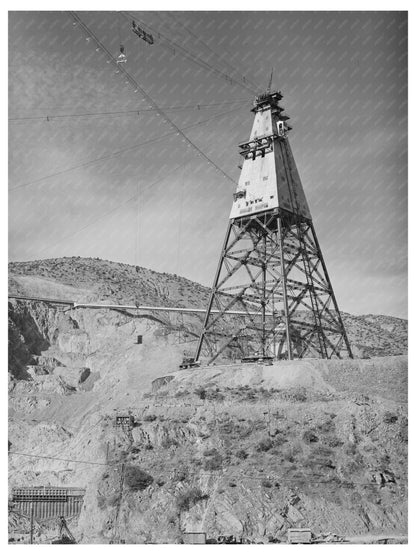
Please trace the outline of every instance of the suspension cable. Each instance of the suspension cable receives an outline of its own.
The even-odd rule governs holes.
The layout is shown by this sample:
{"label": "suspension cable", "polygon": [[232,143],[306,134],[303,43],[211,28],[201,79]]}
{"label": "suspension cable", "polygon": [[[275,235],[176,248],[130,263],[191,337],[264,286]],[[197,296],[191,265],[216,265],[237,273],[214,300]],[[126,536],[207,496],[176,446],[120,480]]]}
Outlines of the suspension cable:
{"label": "suspension cable", "polygon": [[[148,140],[143,142],[114,152],[97,158],[48,175],[42,177],[32,181],[9,188],[9,192],[36,184],[50,178],[59,176],[71,171],[85,167],[106,160],[113,158],[119,155],[142,147],[153,143],[161,141],[176,134],[175,130],[165,134]],[[213,116],[205,120],[201,120],[188,126],[183,127],[182,130],[187,130],[203,125],[223,116],[230,114],[241,109],[243,107],[239,107]]]}
{"label": "suspension cable", "polygon": [[109,60],[125,78],[130,85],[134,88],[134,91],[138,91],[149,104],[152,107],[156,110],[157,114],[163,117],[163,121],[169,125],[176,133],[179,136],[200,156],[204,158],[207,162],[227,179],[237,186],[237,182],[220,167],[187,136],[169,117],[156,102],[130,74],[121,64],[118,64],[116,60],[107,48],[89,27],[86,23],[83,22],[76,12],[69,12],[69,14],[80,26],[87,35],[87,37],[93,40],[100,49],[102,51],[106,54]]}
{"label": "suspension cable", "polygon": [[[200,43],[207,49],[217,58],[224,62],[228,67],[232,71],[236,72],[236,71],[240,73],[229,61],[225,59],[220,55],[204,41],[195,33],[184,23],[179,18],[174,15],[175,12],[167,12],[168,17],[169,17],[182,26],[186,31],[191,36]],[[253,86],[253,93],[258,86],[244,75],[242,77],[242,81],[249,84]]]}
{"label": "suspension cable", "polygon": [[[62,238],[53,244],[45,247],[37,252],[40,254],[51,248],[52,248],[61,243],[65,240],[71,238],[79,233],[83,231],[100,220],[116,211],[123,206],[133,201],[137,197],[138,193],[136,188],[135,194],[130,197],[107,212],[99,216],[84,226],[74,232],[67,235]],[[152,187],[162,181],[168,176],[172,174],[182,167],[188,163],[188,160],[175,168],[152,183],[149,187]]]}
{"label": "suspension cable", "polygon": [[136,16],[128,12],[121,12],[124,17],[130,21],[134,19],[140,22],[143,26],[147,28],[157,35],[159,39],[161,38],[170,44],[175,54],[177,52],[185,58],[193,62],[203,68],[223,78],[231,84],[237,84],[250,92],[250,93],[255,94],[256,90],[247,85],[245,77],[243,77],[243,81],[235,78],[231,78],[229,74],[216,68],[211,64],[199,57],[189,52],[187,49],[175,42],[159,31],[153,28],[148,24],[145,23]]}
{"label": "suspension cable", "polygon": [[[148,112],[155,112],[155,108],[140,108],[136,110],[109,111],[71,114],[48,114],[41,116],[29,116],[13,117],[8,119],[9,122],[27,121],[31,121],[41,120],[51,122],[58,119],[78,118],[104,116],[115,116],[128,115],[132,114],[137,115]],[[193,110],[207,109],[214,107],[230,104],[241,104],[249,102],[248,98],[247,100],[240,100],[206,104],[196,104],[181,106],[168,106],[162,108],[165,110],[170,111]]]}

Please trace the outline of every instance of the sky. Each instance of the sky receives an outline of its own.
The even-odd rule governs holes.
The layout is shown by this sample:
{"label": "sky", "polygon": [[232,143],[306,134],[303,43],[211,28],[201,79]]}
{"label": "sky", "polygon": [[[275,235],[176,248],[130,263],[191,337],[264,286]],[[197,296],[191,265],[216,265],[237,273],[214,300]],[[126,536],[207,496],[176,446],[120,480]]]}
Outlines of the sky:
{"label": "sky", "polygon": [[[68,256],[97,257],[182,275],[210,287],[217,265],[239,173],[238,144],[248,139],[253,120],[252,103],[255,95],[265,91],[273,69],[273,86],[283,92],[283,103],[293,129],[288,135],[340,310],[356,314],[385,314],[407,318],[407,14],[398,12],[77,12],[81,19],[115,57],[122,43],[128,56],[125,68],[161,109],[221,171],[190,147],[125,79],[66,12],[9,12],[9,259],[15,261]],[[154,36],[154,45],[148,45],[131,32],[131,17]]]}

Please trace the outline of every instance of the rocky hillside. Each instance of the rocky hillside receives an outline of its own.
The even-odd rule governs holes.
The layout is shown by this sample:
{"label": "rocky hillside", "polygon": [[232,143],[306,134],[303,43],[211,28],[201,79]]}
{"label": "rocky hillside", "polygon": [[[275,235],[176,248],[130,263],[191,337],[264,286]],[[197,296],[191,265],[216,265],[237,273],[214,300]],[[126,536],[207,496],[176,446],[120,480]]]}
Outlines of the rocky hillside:
{"label": "rocky hillside", "polygon": [[202,307],[206,306],[209,290],[198,284],[175,274],[160,273],[142,267],[96,259],[75,257],[54,259],[9,263],[9,294],[34,295],[88,302],[110,300],[115,304],[126,303],[165,306],[185,306]]}
{"label": "rocky hillside", "polygon": [[[312,360],[279,362],[272,366],[251,365],[215,366],[189,371],[177,371],[184,349],[189,347],[173,323],[156,317],[105,310],[71,309],[27,301],[9,301],[9,486],[60,485],[87,489],[81,514],[68,523],[72,532],[80,543],[172,543],[182,541],[184,531],[206,531],[208,539],[233,534],[251,542],[285,541],[289,526],[309,526],[317,536],[332,533],[349,536],[385,534],[405,535],[407,531],[407,356],[335,361]],[[120,301],[133,301],[138,284],[140,301],[202,306],[207,290],[184,279],[124,265],[82,258],[11,264],[10,279],[14,293],[31,294],[82,300],[102,300],[111,297],[110,286]],[[380,316],[346,317],[348,327],[357,322],[355,343],[381,349],[384,355],[405,336],[405,321]],[[9,540],[28,542],[28,519],[9,506]],[[34,542],[47,542],[58,533],[56,520],[36,522]],[[116,427],[116,415],[132,415],[132,429]],[[139,333],[143,338],[142,344],[135,343]],[[378,335],[377,345],[370,342]]]}
{"label": "rocky hillside", "polygon": [[[75,257],[54,259],[9,263],[9,294],[35,296],[73,300],[80,302],[110,301],[116,304],[125,303],[162,306],[183,306],[199,308],[205,308],[209,297],[209,289],[175,274],[160,273],[145,268],[96,259]],[[355,316],[343,312],[344,322],[355,356],[362,357],[398,355],[407,353],[407,320],[384,315],[373,315]],[[198,335],[202,322],[197,318],[188,318],[189,330]]]}

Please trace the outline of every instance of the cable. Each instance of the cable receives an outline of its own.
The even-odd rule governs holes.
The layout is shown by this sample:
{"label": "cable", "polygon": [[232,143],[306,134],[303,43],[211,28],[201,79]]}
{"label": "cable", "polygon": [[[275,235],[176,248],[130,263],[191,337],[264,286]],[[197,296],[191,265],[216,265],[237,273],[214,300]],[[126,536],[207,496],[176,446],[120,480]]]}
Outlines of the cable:
{"label": "cable", "polygon": [[179,200],[179,224],[177,244],[176,259],[176,273],[180,276],[180,263],[181,241],[182,230],[183,208],[184,196],[185,170],[185,165],[182,174],[182,178],[180,187]]}
{"label": "cable", "polygon": [[[238,71],[234,66],[214,50],[196,34],[190,30],[188,26],[183,23],[178,17],[175,17],[174,12],[166,12],[167,16],[171,18],[182,26],[192,37],[203,45],[207,49],[217,58],[224,62],[232,71]],[[257,85],[249,79],[242,75],[242,81],[251,84],[256,90]]]}
{"label": "cable", "polygon": [[257,92],[246,84],[246,83],[234,78],[232,78],[226,73],[216,68],[212,65],[199,57],[191,53],[182,46],[176,43],[165,35],[145,23],[136,16],[128,12],[121,12],[124,17],[130,21],[133,19],[139,21],[143,26],[148,28],[160,38],[172,45],[173,51],[175,53],[177,52],[201,67],[210,71],[218,76],[222,77],[231,84],[237,84],[254,94]]}
{"label": "cable", "polygon": [[[223,474],[219,477],[230,479],[239,479],[244,478],[249,480],[258,481],[276,480],[281,483],[302,483],[306,482],[309,484],[324,484],[331,485],[331,483],[327,480],[311,480],[309,476],[305,476],[304,479],[294,478],[282,478],[278,476],[271,476],[267,474],[263,476],[251,476],[242,472],[238,474]],[[122,464],[118,462],[109,463],[102,463],[98,462],[59,458],[47,456],[9,451],[10,454],[32,458],[58,460],[58,461],[71,462],[79,464],[88,464],[102,466],[119,466]],[[334,487],[345,487],[348,489],[350,484],[363,486],[366,487],[376,487],[380,484],[374,483],[352,481],[348,481],[345,483],[337,483],[333,484]],[[190,471],[188,470],[189,474],[212,478],[216,474],[210,473],[206,473],[195,470]],[[177,470],[178,464],[169,468],[164,467],[164,470]]]}
{"label": "cable", "polygon": [[140,195],[141,191],[140,186],[140,178],[137,179],[136,198],[137,203],[136,212],[136,223],[134,237],[134,253],[133,260],[135,265],[139,265],[138,255],[138,251],[140,244],[139,242],[141,234],[140,227]]}
{"label": "cable", "polygon": [[123,153],[130,151],[135,150],[144,146],[163,140],[169,136],[173,135],[172,132],[143,142],[138,144],[100,157],[54,173],[20,185],[14,187],[9,189],[9,191],[13,191],[18,189],[27,187],[41,182],[47,179],[59,176],[72,171],[78,169],[106,160],[113,158]]}
{"label": "cable", "polygon": [[[80,445],[83,440],[84,440],[86,435],[101,422],[105,419],[105,416],[102,416],[97,422],[89,427],[81,436],[76,443],[70,446],[71,450],[73,450]],[[64,448],[59,451],[61,452],[56,453],[52,456],[57,457],[66,449]]]}
{"label": "cable", "polygon": [[[8,192],[36,184],[50,178],[59,176],[71,171],[85,167],[106,160],[113,158],[119,155],[142,147],[163,140],[168,137],[175,135],[175,130],[158,137],[153,138],[133,146],[125,148],[115,152],[100,157],[54,173],[20,185],[10,188]],[[212,121],[218,118],[232,113],[241,109],[243,107],[238,107],[223,113],[217,114],[208,119],[197,122],[183,128],[184,130],[188,130]]]}
{"label": "cable", "polygon": [[[136,189],[135,194],[114,208],[98,217],[83,227],[70,234],[69,234],[62,238],[58,241],[53,244],[46,247],[38,252],[39,254],[49,249],[54,247],[59,244],[63,241],[72,237],[83,231],[103,218],[116,211],[123,206],[128,203],[135,199],[138,193]],[[178,169],[184,165],[185,165],[189,162],[187,161],[178,166],[173,170],[166,175],[157,180],[149,186],[152,187],[173,173]]]}
{"label": "cable", "polygon": [[60,461],[77,463],[82,464],[87,464],[103,466],[113,466],[117,463],[103,463],[92,461],[86,461],[70,459],[60,458],[50,456],[38,455],[24,453],[14,452],[10,451],[9,454],[11,454],[20,456],[24,456],[32,458],[46,459],[51,460],[56,460]]}
{"label": "cable", "polygon": [[117,63],[117,61],[106,47],[100,40],[75,12],[69,12],[70,16],[78,23],[90,39],[93,39],[100,50],[105,53],[111,63],[116,67],[118,72],[122,74],[128,83],[133,86],[135,91],[138,91],[149,104],[156,109],[158,115],[163,116],[164,122],[174,129],[178,135],[182,137],[184,141],[188,144],[213,167],[226,178],[231,181],[235,186],[238,183],[221,168],[192,141],[188,137],[167,115],[159,106],[155,101],[139,84],[122,65]]}
{"label": "cable", "polygon": [[[40,116],[14,117],[8,119],[9,122],[26,121],[34,121],[39,120],[51,122],[56,119],[81,118],[86,117],[104,116],[123,115],[135,114],[138,115],[144,112],[155,112],[156,108],[148,108],[142,109],[140,108],[136,110],[111,111],[71,114],[56,114]],[[237,104],[248,103],[249,99],[245,100],[229,101],[220,103],[187,105],[183,106],[172,106],[162,107],[162,109],[169,111],[193,110],[197,109],[198,110],[230,104]]]}

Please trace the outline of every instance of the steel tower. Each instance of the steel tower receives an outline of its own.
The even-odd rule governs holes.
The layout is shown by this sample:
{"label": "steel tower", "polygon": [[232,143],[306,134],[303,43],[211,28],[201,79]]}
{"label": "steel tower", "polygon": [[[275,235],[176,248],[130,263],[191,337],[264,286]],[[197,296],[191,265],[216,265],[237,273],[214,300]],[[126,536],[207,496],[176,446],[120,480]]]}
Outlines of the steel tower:
{"label": "steel tower", "polygon": [[[270,357],[284,359],[311,357],[326,358],[348,356],[352,358],[352,353],[312,221],[310,212],[287,136],[290,127],[287,123],[288,117],[279,103],[283,97],[280,91],[269,91],[254,99],[254,122],[249,140],[239,145],[243,159],[238,185],[235,193],[225,238],[195,356],[197,361],[202,353],[212,362],[222,353],[230,358],[263,359]],[[244,312],[242,316],[230,315],[231,311]]]}

